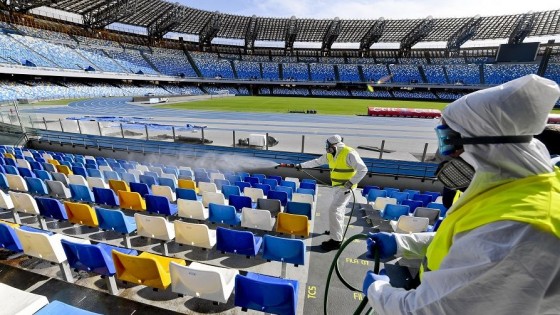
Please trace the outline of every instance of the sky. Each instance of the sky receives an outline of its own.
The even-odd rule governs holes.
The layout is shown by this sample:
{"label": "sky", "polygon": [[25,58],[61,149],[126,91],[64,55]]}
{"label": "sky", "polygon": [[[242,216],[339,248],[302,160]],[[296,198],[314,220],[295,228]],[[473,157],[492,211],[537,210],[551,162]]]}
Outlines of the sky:
{"label": "sky", "polygon": [[292,16],[299,18],[313,18],[317,19],[338,17],[342,19],[377,19],[381,17],[389,19],[423,18],[430,15],[436,18],[449,17],[466,17],[478,15],[485,16],[501,15],[525,13],[531,11],[535,12],[560,9],[560,0],[540,0],[534,1],[512,0],[385,0],[248,0],[176,0],[170,2],[177,2],[193,8],[244,16],[275,17],[288,18]]}

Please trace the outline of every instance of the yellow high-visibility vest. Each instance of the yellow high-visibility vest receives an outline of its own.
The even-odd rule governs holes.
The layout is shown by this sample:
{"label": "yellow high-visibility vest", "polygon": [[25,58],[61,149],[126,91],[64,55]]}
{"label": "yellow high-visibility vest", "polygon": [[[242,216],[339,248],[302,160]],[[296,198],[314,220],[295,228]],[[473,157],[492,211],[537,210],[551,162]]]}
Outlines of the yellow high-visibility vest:
{"label": "yellow high-visibility vest", "polygon": [[429,246],[424,260],[421,267],[421,276],[424,271],[431,271],[439,269],[442,262],[449,252],[455,235],[472,230],[487,224],[499,221],[515,221],[529,224],[544,232],[551,233],[560,239],[560,212],[559,208],[560,202],[560,169],[556,168],[554,172],[532,176],[509,182],[484,192],[446,216]]}
{"label": "yellow high-visibility vest", "polygon": [[[345,145],[344,147],[340,149],[336,160],[334,158],[332,154],[330,153],[327,154],[327,158],[330,171],[332,186],[340,186],[351,179],[357,172],[357,171],[348,165],[347,166],[346,160],[349,153],[354,151],[354,149]],[[354,190],[357,186],[356,182],[352,187]]]}

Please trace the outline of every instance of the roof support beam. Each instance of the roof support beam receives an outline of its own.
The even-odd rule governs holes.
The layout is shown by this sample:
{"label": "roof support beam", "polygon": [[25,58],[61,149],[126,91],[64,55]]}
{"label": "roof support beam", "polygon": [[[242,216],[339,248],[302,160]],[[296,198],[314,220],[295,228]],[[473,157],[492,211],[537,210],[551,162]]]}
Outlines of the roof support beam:
{"label": "roof support beam", "polygon": [[153,40],[163,38],[164,35],[180,24],[184,15],[185,11],[185,7],[177,4],[172,7],[171,9],[164,12],[158,16],[147,25],[148,37]]}
{"label": "roof support beam", "polygon": [[335,17],[331,22],[324,36],[323,37],[321,50],[324,52],[327,52],[331,50],[332,45],[336,40],[340,34],[341,28],[341,20],[337,17]]}
{"label": "roof support beam", "polygon": [[458,55],[461,46],[466,42],[476,35],[477,32],[482,20],[480,16],[478,15],[469,20],[450,36],[447,42],[447,49],[446,54],[447,56],[451,55],[453,56]]}
{"label": "roof support beam", "polygon": [[91,29],[100,29],[125,17],[132,15],[136,10],[136,4],[137,0],[105,0],[105,1],[83,13],[84,25]]}
{"label": "roof support beam", "polygon": [[285,48],[286,52],[291,52],[293,49],[294,43],[297,37],[298,31],[299,33],[299,28],[297,20],[295,16],[292,16],[288,22],[286,27],[285,40]]}
{"label": "roof support beam", "polygon": [[429,35],[434,26],[434,22],[433,17],[429,16],[425,19],[414,28],[401,40],[399,53],[399,57],[404,56],[409,56],[411,51],[412,47],[413,46]]}
{"label": "roof support beam", "polygon": [[199,44],[201,47],[206,46],[210,46],[212,41],[217,35],[220,30],[222,25],[221,20],[222,16],[219,12],[215,12],[210,18],[199,34]]}
{"label": "roof support beam", "polygon": [[13,11],[24,12],[42,6],[47,6],[58,3],[58,0],[0,0],[0,7]]}
{"label": "roof support beam", "polygon": [[532,31],[536,23],[536,16],[533,12],[528,12],[528,13],[521,15],[517,21],[515,27],[509,37],[508,44],[521,44],[524,40]]}
{"label": "roof support beam", "polygon": [[373,24],[362,38],[360,42],[360,50],[363,51],[369,50],[371,46],[375,43],[377,43],[382,36],[386,23],[383,17],[382,17],[377,20]]}
{"label": "roof support beam", "polygon": [[247,29],[245,33],[245,51],[252,51],[254,48],[254,43],[258,34],[259,28],[257,17],[256,15],[253,15],[250,20],[247,26]]}

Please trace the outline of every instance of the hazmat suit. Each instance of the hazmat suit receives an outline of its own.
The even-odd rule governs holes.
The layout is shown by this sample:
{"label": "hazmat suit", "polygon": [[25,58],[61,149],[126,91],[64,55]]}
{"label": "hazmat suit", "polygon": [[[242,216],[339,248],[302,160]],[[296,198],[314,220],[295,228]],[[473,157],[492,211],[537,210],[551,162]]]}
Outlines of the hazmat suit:
{"label": "hazmat suit", "polygon": [[[437,233],[396,234],[397,256],[412,258],[424,258],[420,287],[409,291],[393,287],[385,280],[376,280],[366,290],[370,304],[378,314],[560,314],[560,170],[553,167],[549,153],[540,141],[533,139],[526,143],[480,144],[464,145],[464,152],[461,156],[477,170],[472,182],[458,201],[450,208]],[[463,137],[514,136],[537,135],[544,129],[548,115],[560,95],[560,89],[555,82],[534,75],[529,75],[501,85],[464,96],[443,109],[443,117],[447,125]]]}
{"label": "hazmat suit", "polygon": [[[333,176],[335,170],[331,170],[331,179],[333,182],[332,195],[333,199],[328,209],[329,219],[330,236],[331,240],[322,245],[323,249],[328,250],[336,249],[339,247],[343,237],[344,218],[345,210],[352,196],[349,192],[349,189],[354,189],[368,171],[366,166],[356,151],[346,146],[339,135],[333,135],[327,139],[327,149],[329,152],[316,159],[302,163],[299,167],[306,168],[316,167],[327,164],[340,163],[337,165],[345,165],[348,171],[352,171],[354,175],[345,180],[349,184],[345,185],[344,181],[336,182]],[[345,155],[344,161],[339,160]]]}

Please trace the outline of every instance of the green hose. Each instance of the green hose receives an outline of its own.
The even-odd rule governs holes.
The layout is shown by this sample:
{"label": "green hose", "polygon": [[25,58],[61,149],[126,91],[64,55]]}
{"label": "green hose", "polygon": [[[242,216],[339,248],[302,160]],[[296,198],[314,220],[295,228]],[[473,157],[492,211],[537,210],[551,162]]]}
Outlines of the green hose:
{"label": "green hose", "polygon": [[[335,270],[337,275],[343,284],[348,288],[353,291],[361,292],[362,290],[352,286],[344,279],[340,273],[338,266],[338,259],[346,247],[352,242],[357,239],[366,239],[369,237],[365,234],[358,234],[351,237],[343,243],[342,243],[341,247],[336,254],[330,267],[325,287],[324,300],[324,315],[328,314],[327,310],[328,302],[328,294],[329,286],[333,271],[333,269]],[[379,250],[375,247],[374,258],[374,271],[377,275],[379,273],[380,263]],[[367,305],[368,300],[366,295],[354,313],[355,315],[360,314]],[[371,313],[371,309],[369,309],[367,314]]]}

